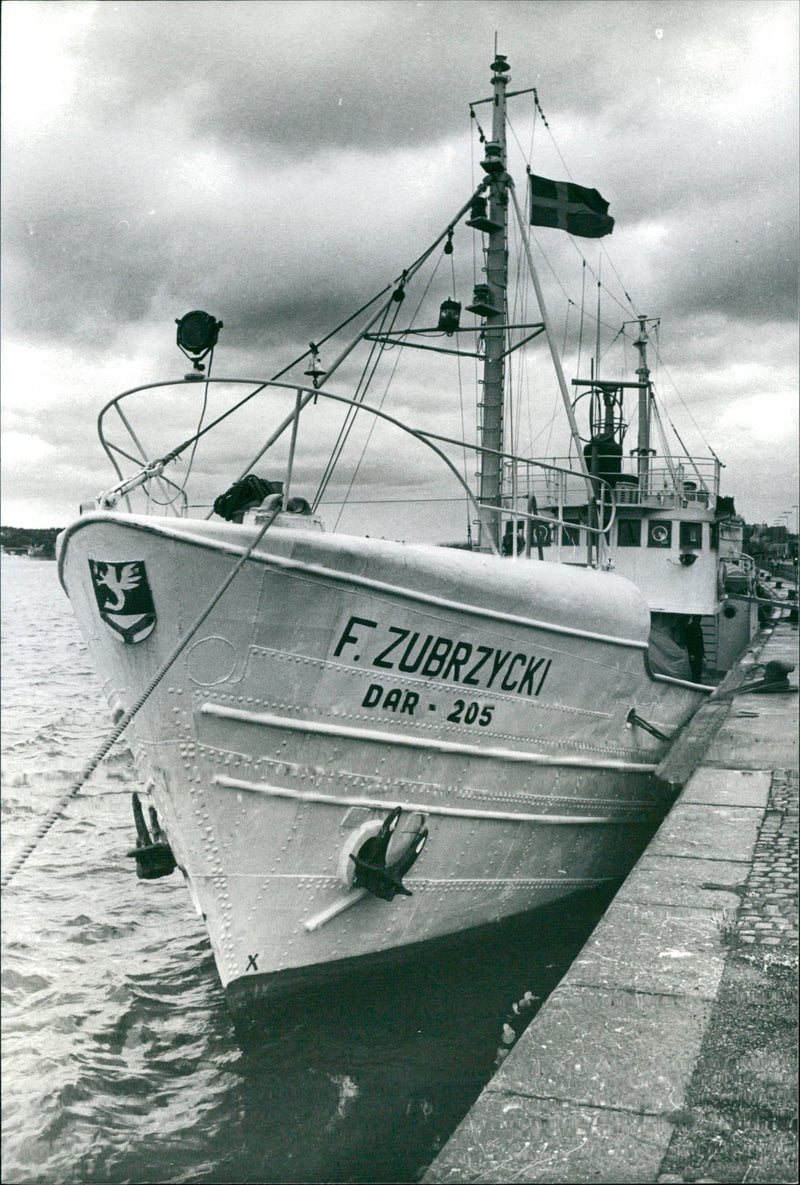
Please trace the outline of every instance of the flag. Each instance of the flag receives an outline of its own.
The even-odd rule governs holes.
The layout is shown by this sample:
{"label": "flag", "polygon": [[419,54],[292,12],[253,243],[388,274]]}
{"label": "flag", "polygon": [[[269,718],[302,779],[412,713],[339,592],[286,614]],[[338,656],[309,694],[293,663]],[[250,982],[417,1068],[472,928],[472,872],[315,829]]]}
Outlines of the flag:
{"label": "flag", "polygon": [[608,204],[596,189],[588,189],[569,182],[559,182],[530,174],[531,207],[531,224],[564,230],[571,234],[583,237],[602,237],[612,232],[615,220],[607,214]]}

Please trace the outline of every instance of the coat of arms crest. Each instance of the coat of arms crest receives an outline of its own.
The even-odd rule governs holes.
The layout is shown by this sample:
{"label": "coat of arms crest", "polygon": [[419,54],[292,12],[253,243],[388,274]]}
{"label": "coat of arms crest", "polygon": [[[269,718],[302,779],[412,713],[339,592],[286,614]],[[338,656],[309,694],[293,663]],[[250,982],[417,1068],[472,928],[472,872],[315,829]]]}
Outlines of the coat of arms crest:
{"label": "coat of arms crest", "polygon": [[143,561],[109,562],[89,559],[89,563],[94,592],[101,619],[116,637],[127,644],[138,643],[150,635],[156,623],[156,614],[152,595]]}

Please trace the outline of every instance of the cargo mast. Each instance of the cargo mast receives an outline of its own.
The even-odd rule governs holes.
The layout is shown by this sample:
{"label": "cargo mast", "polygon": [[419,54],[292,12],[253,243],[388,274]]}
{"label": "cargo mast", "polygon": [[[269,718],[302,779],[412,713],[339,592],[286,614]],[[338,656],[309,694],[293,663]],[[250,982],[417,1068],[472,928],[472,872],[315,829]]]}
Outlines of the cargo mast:
{"label": "cargo mast", "polygon": [[506,172],[506,86],[509,80],[509,67],[504,55],[496,54],[492,66],[493,106],[492,141],[486,145],[485,159],[481,163],[490,180],[489,220],[491,227],[488,236],[485,271],[487,284],[477,289],[472,309],[485,317],[484,340],[483,392],[481,402],[481,446],[479,480],[479,501],[482,507],[480,525],[479,546],[481,550],[490,550],[489,539],[499,549],[501,525],[502,457],[503,438],[506,314],[508,186],[510,182]]}

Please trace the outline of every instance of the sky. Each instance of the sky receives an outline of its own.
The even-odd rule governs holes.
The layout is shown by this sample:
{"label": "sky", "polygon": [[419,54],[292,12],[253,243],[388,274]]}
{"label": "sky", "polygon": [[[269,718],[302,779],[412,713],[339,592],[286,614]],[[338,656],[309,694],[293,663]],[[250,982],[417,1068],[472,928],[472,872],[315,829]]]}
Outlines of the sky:
{"label": "sky", "polygon": [[[224,323],[214,362],[216,374],[270,377],[405,268],[447,224],[482,177],[468,103],[487,97],[495,42],[511,63],[512,89],[536,87],[550,130],[534,123],[530,95],[510,105],[514,140],[534,147],[534,172],[599,188],[616,221],[612,237],[577,241],[556,230],[535,233],[555,322],[574,370],[582,256],[609,290],[600,318],[609,337],[636,312],[660,318],[656,379],[666,412],[692,450],[712,449],[725,465],[721,487],[748,521],[796,523],[798,496],[798,5],[792,0],[235,0],[5,1],[2,6],[2,523],[17,526],[62,526],[115,477],[95,437],[98,410],[120,389],[182,375],[187,367],[175,346],[175,319],[191,309],[206,308]],[[430,491],[428,463],[377,431],[359,471],[368,497]],[[383,409],[452,433],[465,412],[444,373],[429,386],[414,367]],[[270,404],[237,434],[221,432],[221,454],[202,471],[220,493],[250,457]],[[197,402],[177,401],[142,411],[149,453],[182,440],[198,416]],[[328,407],[298,441],[300,484],[322,458]],[[552,379],[523,416],[531,438],[551,446]],[[333,494],[347,486],[366,435],[360,426],[350,459]],[[576,273],[565,284],[552,278],[562,263]]]}

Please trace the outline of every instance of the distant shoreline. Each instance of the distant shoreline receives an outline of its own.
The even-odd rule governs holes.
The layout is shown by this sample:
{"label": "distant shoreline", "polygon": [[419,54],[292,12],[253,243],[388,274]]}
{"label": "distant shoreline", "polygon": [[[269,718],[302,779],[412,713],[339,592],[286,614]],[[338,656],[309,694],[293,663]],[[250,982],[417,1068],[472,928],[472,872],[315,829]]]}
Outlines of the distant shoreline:
{"label": "distant shoreline", "polygon": [[5,555],[29,555],[39,558],[55,558],[55,542],[58,535],[63,529],[62,527],[42,528],[23,528],[1,526],[0,531],[0,546]]}

